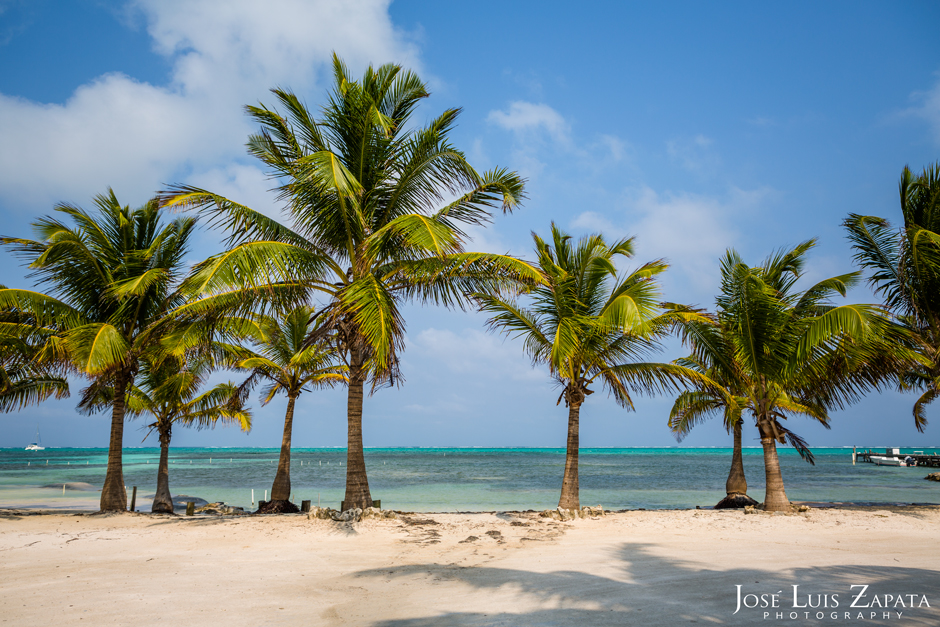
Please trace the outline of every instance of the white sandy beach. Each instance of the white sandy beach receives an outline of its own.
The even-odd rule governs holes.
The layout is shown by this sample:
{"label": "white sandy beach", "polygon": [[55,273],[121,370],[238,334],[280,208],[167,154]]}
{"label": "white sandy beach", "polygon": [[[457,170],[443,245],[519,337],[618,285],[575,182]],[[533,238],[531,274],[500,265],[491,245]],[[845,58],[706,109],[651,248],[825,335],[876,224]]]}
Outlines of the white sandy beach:
{"label": "white sandy beach", "polygon": [[[799,515],[745,515],[740,511],[633,511],[562,523],[530,514],[414,514],[395,520],[367,520],[356,524],[310,519],[303,515],[259,517],[176,517],[141,515],[27,515],[6,511],[0,518],[0,620],[6,625],[199,625],[222,624],[269,625],[305,624],[419,627],[482,625],[873,624],[940,625],[940,507],[876,509],[815,509]],[[735,615],[739,584],[744,595],[779,593],[776,610],[744,607]],[[825,616],[817,619],[816,610],[793,608],[793,584],[799,586],[796,604],[817,603],[827,594]],[[852,609],[853,584],[870,586]]]}

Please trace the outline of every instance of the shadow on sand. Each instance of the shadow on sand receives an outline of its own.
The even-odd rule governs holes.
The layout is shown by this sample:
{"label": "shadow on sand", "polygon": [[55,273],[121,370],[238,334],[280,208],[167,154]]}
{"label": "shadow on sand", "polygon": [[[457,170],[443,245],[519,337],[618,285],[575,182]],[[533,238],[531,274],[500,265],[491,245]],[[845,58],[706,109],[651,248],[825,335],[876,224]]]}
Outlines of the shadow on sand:
{"label": "shadow on sand", "polygon": [[[612,566],[621,573],[612,577],[562,570],[547,573],[488,567],[465,567],[433,563],[390,569],[359,571],[356,577],[388,579],[422,577],[465,584],[471,588],[451,587],[460,596],[451,598],[465,606],[476,592],[483,592],[477,604],[485,608],[489,595],[499,594],[502,600],[515,597],[521,607],[539,606],[535,611],[488,613],[484,610],[467,612],[445,612],[450,602],[444,590],[437,608],[428,608],[428,617],[384,620],[372,623],[373,627],[591,626],[636,625],[646,626],[698,624],[713,625],[763,625],[896,624],[923,627],[940,625],[940,571],[913,568],[884,566],[845,565],[770,571],[744,567],[725,570],[711,569],[654,555],[648,545],[628,543],[613,551],[604,571]],[[745,593],[770,594],[781,592],[778,609],[742,608],[735,614],[738,584]],[[849,607],[859,588],[849,588],[858,584],[870,585],[858,606],[871,605],[875,594],[882,605],[885,595],[904,595],[905,608],[891,601],[888,607]],[[793,585],[799,585],[799,604],[804,606],[810,593],[813,605],[820,603],[819,594],[828,595],[828,608],[793,608]],[[832,595],[837,593],[838,607],[833,607]],[[930,607],[921,604],[924,594]],[[891,619],[883,618],[886,611],[891,611]],[[818,611],[824,611],[824,618],[817,618]]]}

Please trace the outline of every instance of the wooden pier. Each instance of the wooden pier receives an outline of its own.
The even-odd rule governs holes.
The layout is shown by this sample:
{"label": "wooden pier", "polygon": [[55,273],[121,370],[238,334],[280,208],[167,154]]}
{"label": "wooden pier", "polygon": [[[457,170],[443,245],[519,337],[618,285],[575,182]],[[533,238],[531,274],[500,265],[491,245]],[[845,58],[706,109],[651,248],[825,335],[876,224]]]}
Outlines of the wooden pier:
{"label": "wooden pier", "polygon": [[923,451],[918,451],[906,454],[898,453],[899,449],[893,448],[887,448],[885,453],[879,452],[875,452],[870,449],[863,451],[857,451],[853,448],[854,461],[869,463],[875,463],[872,457],[895,459],[902,461],[908,458],[912,458],[916,462],[915,467],[925,467],[940,468],[940,454],[936,451],[927,452]]}

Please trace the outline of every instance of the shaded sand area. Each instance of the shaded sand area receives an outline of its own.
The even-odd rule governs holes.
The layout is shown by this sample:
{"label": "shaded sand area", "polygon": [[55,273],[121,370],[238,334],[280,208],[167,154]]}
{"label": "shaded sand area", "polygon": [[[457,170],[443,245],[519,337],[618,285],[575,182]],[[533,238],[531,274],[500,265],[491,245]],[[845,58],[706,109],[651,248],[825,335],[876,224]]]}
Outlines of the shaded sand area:
{"label": "shaded sand area", "polygon": [[[284,625],[293,624],[416,627],[506,625],[640,625],[873,624],[940,625],[940,507],[817,509],[794,515],[745,514],[740,511],[631,511],[564,523],[529,513],[403,515],[400,519],[343,523],[294,515],[259,517],[177,517],[141,515],[28,515],[5,511],[0,516],[0,624],[7,625]],[[735,615],[739,584],[743,595],[780,593],[775,610],[742,607]],[[793,585],[799,585],[797,605],[827,601],[825,610],[793,608]],[[869,586],[857,604],[879,607],[852,608],[853,584]]]}

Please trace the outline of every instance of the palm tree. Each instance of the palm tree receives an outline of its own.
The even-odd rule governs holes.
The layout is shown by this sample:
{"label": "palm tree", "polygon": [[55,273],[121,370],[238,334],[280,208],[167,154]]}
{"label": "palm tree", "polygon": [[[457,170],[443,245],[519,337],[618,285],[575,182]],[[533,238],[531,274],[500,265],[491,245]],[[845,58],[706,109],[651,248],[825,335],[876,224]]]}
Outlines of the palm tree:
{"label": "palm tree", "polygon": [[660,313],[657,276],[668,267],[663,261],[650,262],[621,277],[614,264],[617,257],[630,258],[633,254],[632,238],[607,244],[602,235],[591,235],[576,242],[553,224],[551,242],[547,243],[533,233],[539,271],[542,275],[542,284],[529,293],[530,307],[525,309],[512,295],[475,294],[482,310],[492,315],[487,323],[490,328],[524,339],[524,347],[534,364],[546,364],[555,383],[563,389],[557,403],[564,400],[568,410],[567,453],[559,507],[566,509],[579,509],[579,481],[578,470],[580,409],[587,396],[595,392],[589,386],[599,381],[622,407],[633,409],[630,391],[650,393],[673,387],[684,378],[700,379],[697,373],[673,364],[637,362],[638,358],[658,347],[660,339],[668,333],[673,313]]}
{"label": "palm tree", "polygon": [[253,332],[248,335],[255,348],[240,348],[237,352],[241,357],[234,363],[237,368],[252,373],[241,388],[247,390],[262,379],[268,383],[262,391],[262,404],[267,404],[278,394],[283,392],[288,400],[278,467],[273,484],[270,501],[261,504],[259,510],[264,512],[299,511],[289,500],[291,495],[290,466],[292,427],[296,400],[301,393],[314,388],[331,387],[337,383],[346,381],[346,367],[337,363],[337,355],[327,337],[313,344],[307,340],[318,331],[314,308],[299,305],[282,316],[259,315],[254,318]]}
{"label": "palm tree", "polygon": [[763,447],[766,483],[765,510],[784,511],[789,508],[775,444],[789,442],[811,463],[813,458],[804,440],[780,423],[791,415],[804,415],[828,427],[830,410],[858,400],[865,392],[879,388],[899,366],[913,358],[902,329],[891,323],[879,307],[870,305],[832,305],[832,298],[858,282],[858,272],[828,278],[800,292],[795,286],[803,275],[804,256],[816,242],[811,241],[771,256],[760,266],[747,266],[736,252],[729,249],[721,263],[722,284],[715,315],[681,318],[677,321],[693,354],[687,359],[708,375],[721,400],[701,393],[682,399],[671,423],[675,433],[683,434],[701,419],[722,410],[728,425],[745,409],[753,414]]}
{"label": "palm tree", "polygon": [[262,130],[248,139],[249,152],[261,160],[279,183],[279,198],[285,202],[289,227],[245,206],[200,188],[179,186],[163,194],[165,204],[198,208],[230,231],[232,249],[199,267],[200,290],[264,287],[274,297],[303,287],[323,299],[317,335],[331,333],[348,367],[346,508],[372,506],[364,457],[362,434],[363,391],[368,382],[374,392],[380,385],[398,383],[398,355],[403,348],[405,327],[400,305],[408,301],[465,307],[470,291],[493,291],[512,284],[539,280],[531,267],[509,256],[465,251],[466,227],[486,225],[495,206],[509,213],[523,198],[523,182],[518,175],[499,168],[479,175],[447,138],[460,112],[451,108],[423,127],[411,119],[418,103],[430,94],[417,76],[392,64],[367,69],[361,80],[357,81],[334,55],[334,87],[320,119],[316,119],[293,92],[279,89],[272,90],[284,113],[262,106],[246,108]]}
{"label": "palm tree", "polygon": [[940,163],[936,163],[916,177],[907,166],[903,170],[899,186],[899,191],[903,228],[895,231],[884,218],[852,214],[843,222],[856,252],[854,258],[864,269],[870,272],[869,283],[884,300],[884,305],[893,312],[914,338],[922,360],[899,375],[900,390],[916,390],[922,393],[913,406],[914,425],[922,433],[927,425],[926,406],[940,396]]}
{"label": "palm tree", "polygon": [[19,289],[0,289],[0,310],[26,316],[43,339],[36,360],[47,367],[67,368],[90,379],[90,389],[83,395],[93,397],[101,390],[112,389],[112,416],[107,470],[100,501],[101,511],[126,510],[126,497],[122,469],[122,444],[127,392],[134,382],[142,355],[158,348],[168,332],[198,313],[208,314],[221,299],[238,300],[230,292],[195,301],[183,278],[188,241],[196,220],[187,216],[163,224],[160,206],[154,199],[136,209],[120,205],[113,191],[95,197],[96,212],[90,213],[74,205],[60,204],[54,208],[73,222],[73,226],[55,217],[42,217],[33,224],[38,240],[4,237],[0,241],[28,263],[40,285],[49,287],[49,293]]}

